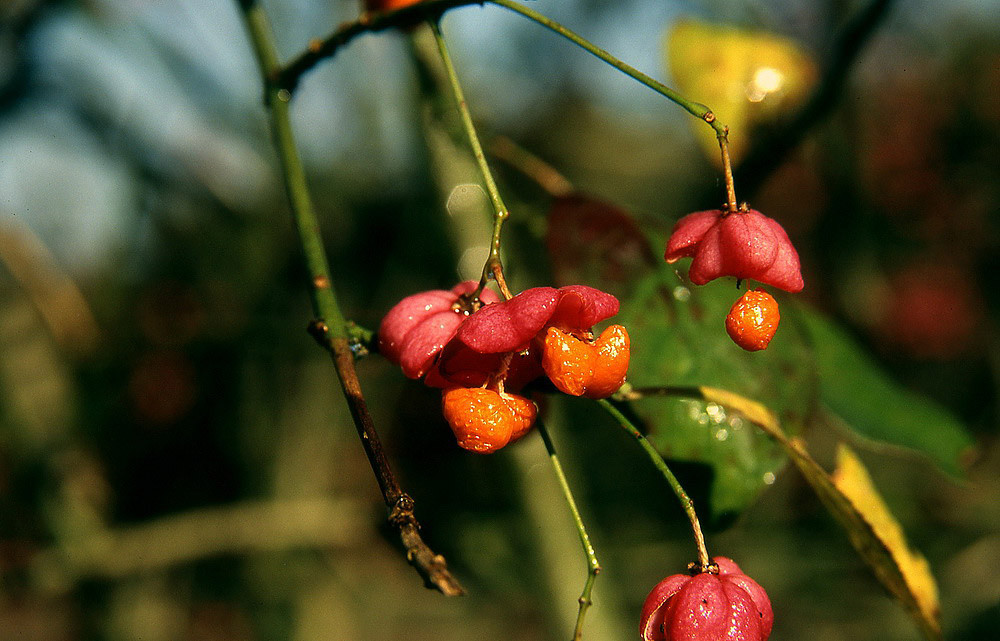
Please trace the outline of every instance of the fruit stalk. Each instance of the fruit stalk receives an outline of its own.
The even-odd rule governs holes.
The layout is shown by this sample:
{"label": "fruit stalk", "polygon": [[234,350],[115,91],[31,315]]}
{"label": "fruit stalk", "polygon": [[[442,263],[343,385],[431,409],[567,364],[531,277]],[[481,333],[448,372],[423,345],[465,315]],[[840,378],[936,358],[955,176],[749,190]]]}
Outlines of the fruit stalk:
{"label": "fruit stalk", "polygon": [[579,606],[573,639],[575,641],[582,639],[582,628],[587,610],[593,604],[591,595],[594,584],[601,568],[594,549],[570,489],[551,438],[543,422],[539,420],[536,425],[542,438],[558,481],[570,510],[579,535],[582,548],[586,557],[588,573],[579,601]]}
{"label": "fruit stalk", "polygon": [[500,194],[486,159],[445,41],[437,21],[430,21],[430,26],[434,35],[464,130],[494,210],[494,222],[489,254],[483,269],[479,287],[475,294],[479,295],[491,276],[495,279],[505,300],[513,298],[505,282],[500,254],[501,244],[501,233],[503,225],[509,216],[509,212]]}
{"label": "fruit stalk", "polygon": [[678,480],[662,457],[645,437],[632,423],[629,419],[610,402],[606,399],[601,399],[596,402],[618,421],[619,425],[627,432],[637,440],[650,459],[667,481],[681,505],[690,522],[698,556],[698,563],[701,568],[707,568],[710,563],[710,559],[702,529],[692,500],[687,494]]}
{"label": "fruit stalk", "polygon": [[724,174],[724,179],[727,195],[726,212],[736,212],[738,208],[735,191],[735,187],[730,155],[729,150],[728,131],[728,127],[724,127],[722,132],[717,131],[717,136],[720,147]]}

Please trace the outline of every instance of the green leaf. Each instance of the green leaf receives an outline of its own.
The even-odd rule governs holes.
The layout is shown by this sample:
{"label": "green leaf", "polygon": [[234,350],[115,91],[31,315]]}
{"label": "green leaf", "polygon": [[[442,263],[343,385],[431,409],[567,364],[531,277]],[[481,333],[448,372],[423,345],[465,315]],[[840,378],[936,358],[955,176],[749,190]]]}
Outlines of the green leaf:
{"label": "green leaf", "polygon": [[[665,264],[628,212],[614,205],[583,194],[569,194],[555,200],[548,222],[547,248],[558,283],[581,282],[619,295],[623,307],[614,322],[626,325],[631,337],[631,358],[628,381],[634,387],[691,386],[709,385],[731,390],[777,409],[783,423],[796,433],[809,417],[818,396],[813,358],[799,323],[783,323],[767,350],[749,353],[736,346],[725,332],[725,318],[740,293],[734,279],[720,279],[704,286],[691,286],[678,274],[687,271],[683,262],[679,269]],[[631,402],[653,445],[668,459],[706,464],[713,472],[708,505],[698,509],[718,521],[722,515],[742,512],[788,460],[781,447],[716,403],[698,399],[657,396]]]}
{"label": "green leaf", "polygon": [[836,414],[845,421],[849,429],[866,438],[909,448],[925,454],[952,476],[962,476],[962,461],[973,446],[972,441],[961,423],[950,413],[935,403],[903,387],[889,378],[848,334],[819,314],[799,307],[800,316],[813,344],[820,383],[821,400]]}
{"label": "green leaf", "polygon": [[[732,279],[721,279],[702,287],[688,287],[671,267],[665,266],[641,282],[616,319],[627,327],[632,338],[632,357],[628,380],[635,389],[662,386],[710,386],[727,389],[775,408],[784,424],[797,433],[808,417],[817,394],[812,359],[805,338],[795,323],[783,324],[767,350],[749,354],[731,342],[724,328],[724,319],[739,294]],[[750,425],[742,416],[730,413],[718,403],[697,399],[664,397],[646,398],[632,402],[635,410],[645,424],[650,440],[666,458],[705,463],[715,472],[709,498],[713,516],[742,511],[775,476],[787,459],[782,448]]]}

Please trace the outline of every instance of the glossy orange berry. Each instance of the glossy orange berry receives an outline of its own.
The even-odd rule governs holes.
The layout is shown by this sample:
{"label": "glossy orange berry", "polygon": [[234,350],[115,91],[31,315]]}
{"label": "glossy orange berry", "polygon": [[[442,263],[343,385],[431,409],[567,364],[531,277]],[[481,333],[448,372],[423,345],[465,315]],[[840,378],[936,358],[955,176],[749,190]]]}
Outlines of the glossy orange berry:
{"label": "glossy orange berry", "polygon": [[537,411],[535,404],[525,397],[489,389],[456,387],[446,390],[442,397],[442,407],[444,416],[456,437],[459,447],[477,453],[491,453],[524,436],[534,423]]}
{"label": "glossy orange berry", "polygon": [[546,332],[542,354],[542,366],[549,378],[558,389],[566,394],[591,398],[604,398],[616,392],[624,382],[627,372],[630,355],[630,341],[626,329],[620,325],[612,325],[605,329],[594,342],[584,341],[556,327],[549,327]]}
{"label": "glossy orange berry", "polygon": [[422,0],[365,0],[364,4],[368,11],[389,11],[398,9],[415,4],[416,4]]}
{"label": "glossy orange berry", "polygon": [[747,290],[741,298],[735,302],[726,318],[726,331],[735,343],[746,351],[758,351],[766,348],[777,330],[780,319],[778,302],[763,289]]}

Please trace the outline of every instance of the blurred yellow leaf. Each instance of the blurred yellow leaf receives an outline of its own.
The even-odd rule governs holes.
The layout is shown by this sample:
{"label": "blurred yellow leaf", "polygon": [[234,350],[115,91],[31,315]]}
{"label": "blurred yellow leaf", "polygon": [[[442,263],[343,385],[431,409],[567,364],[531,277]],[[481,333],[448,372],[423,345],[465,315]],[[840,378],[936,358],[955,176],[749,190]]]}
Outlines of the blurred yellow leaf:
{"label": "blurred yellow leaf", "polygon": [[837,453],[837,468],[831,476],[835,486],[847,497],[861,516],[871,527],[875,535],[885,546],[896,563],[921,615],[929,621],[936,622],[939,612],[937,588],[926,559],[909,548],[902,529],[873,485],[866,469],[850,448],[841,443]]}
{"label": "blurred yellow leaf", "polygon": [[828,474],[811,456],[800,439],[789,438],[782,429],[776,416],[762,404],[725,390],[700,386],[699,391],[703,398],[739,412],[784,446],[790,458],[831,514],[841,524],[853,546],[872,570],[876,577],[907,609],[928,640],[935,641],[942,639],[940,627],[936,585],[925,559],[908,548],[902,530],[885,505],[861,463],[846,445],[841,444],[838,451],[838,467],[834,475]]}
{"label": "blurred yellow leaf", "polygon": [[[730,128],[730,151],[733,162],[738,162],[746,150],[750,131],[755,125],[790,111],[802,103],[817,80],[816,66],[811,57],[792,40],[766,32],[746,30],[687,19],[676,22],[666,36],[666,57],[675,88],[687,98],[707,105],[722,123]],[[692,121],[696,135],[711,159],[721,164],[715,132],[700,122]]]}

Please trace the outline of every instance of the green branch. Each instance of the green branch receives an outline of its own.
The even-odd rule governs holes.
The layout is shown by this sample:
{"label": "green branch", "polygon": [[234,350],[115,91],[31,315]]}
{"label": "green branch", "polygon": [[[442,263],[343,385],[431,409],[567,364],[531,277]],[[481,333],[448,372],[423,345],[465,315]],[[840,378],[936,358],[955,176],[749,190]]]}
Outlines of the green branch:
{"label": "green branch", "polygon": [[354,356],[350,346],[350,333],[331,283],[330,271],[316,214],[308,188],[304,168],[296,145],[289,115],[290,92],[272,82],[281,69],[270,22],[262,7],[254,0],[240,0],[240,5],[265,87],[265,102],[269,110],[271,126],[295,225],[303,251],[309,275],[309,292],[315,319],[309,326],[310,333],[331,354],[342,389],[365,452],[377,480],[389,513],[389,522],[398,529],[408,560],[424,578],[426,584],[448,595],[459,595],[465,592],[448,570],[444,558],[434,553],[423,541],[419,533],[419,524],[413,512],[414,502],[400,487],[386,457],[365,400],[354,365]]}
{"label": "green branch", "polygon": [[511,0],[488,0],[489,2],[515,12],[535,22],[568,40],[610,65],[677,104],[694,116],[706,122],[721,136],[727,135],[728,131],[726,127],[717,121],[711,109],[702,104],[690,101],[674,90],[628,64],[559,23],[531,9]]}
{"label": "green branch", "polygon": [[702,569],[709,567],[710,559],[702,530],[692,500],[687,494],[660,454],[627,417],[610,402],[605,399],[601,399],[596,402],[614,418],[624,430],[637,440],[654,465],[661,473],[667,481],[680,503],[682,508],[690,521],[698,553],[698,562]]}
{"label": "green branch", "polygon": [[737,207],[733,177],[728,148],[728,127],[718,121],[713,111],[705,105],[689,100],[676,91],[628,64],[559,23],[531,9],[511,0],[488,0],[492,3],[515,12],[535,22],[561,36],[630,77],[667,98],[713,128],[716,134],[721,150],[727,196],[727,211],[736,211]]}
{"label": "green branch", "polygon": [[500,194],[488,164],[480,142],[459,81],[446,44],[437,22],[431,22],[430,26],[434,36],[464,130],[494,210],[494,221],[489,254],[484,266],[480,282],[474,296],[478,297],[491,275],[495,278],[503,296],[507,299],[512,298],[504,277],[500,255],[501,243],[501,233],[504,222],[509,218],[509,212]]}
{"label": "green branch", "polygon": [[582,519],[564,473],[550,436],[543,423],[539,419],[535,424],[543,441],[558,481],[571,512],[587,562],[588,574],[579,601],[579,607],[573,640],[578,641],[582,638],[582,629],[586,612],[592,604],[592,589],[601,568],[594,549]]}
{"label": "green branch", "polygon": [[449,9],[471,5],[482,5],[488,2],[522,15],[561,36],[646,86],[673,101],[694,116],[708,123],[721,136],[727,135],[727,128],[716,120],[714,113],[705,105],[688,100],[676,91],[626,63],[559,23],[531,9],[511,0],[425,0],[414,5],[390,12],[364,14],[356,21],[345,23],[324,39],[312,41],[306,50],[285,67],[274,69],[271,77],[275,85],[290,91],[296,87],[302,75],[323,59],[334,56],[338,50],[360,35],[392,28],[413,26],[425,20],[433,22]]}

